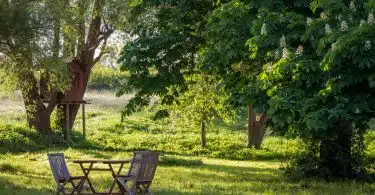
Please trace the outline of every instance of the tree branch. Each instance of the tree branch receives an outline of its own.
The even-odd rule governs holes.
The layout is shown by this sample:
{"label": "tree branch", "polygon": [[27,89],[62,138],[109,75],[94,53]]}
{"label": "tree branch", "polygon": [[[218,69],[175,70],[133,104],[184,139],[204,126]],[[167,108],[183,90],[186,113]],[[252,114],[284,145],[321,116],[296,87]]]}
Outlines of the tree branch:
{"label": "tree branch", "polygon": [[114,31],[111,31],[107,32],[98,38],[96,41],[88,50],[89,51],[97,49],[102,41],[104,41],[106,44],[106,42],[109,37],[113,32]]}
{"label": "tree branch", "polygon": [[49,114],[51,114],[56,106],[58,102],[58,93],[57,91],[53,91],[52,93],[51,91],[50,97],[50,101],[45,111]]}
{"label": "tree branch", "polygon": [[100,54],[94,59],[93,64],[93,65],[97,63],[99,60],[100,62],[101,57],[106,54],[111,53],[107,51],[104,51],[100,52]]}
{"label": "tree branch", "polygon": [[104,55],[110,52],[106,51],[107,41],[109,37],[108,35],[104,40],[103,44],[101,48],[101,52],[99,54],[93,61],[92,66],[96,64],[102,57]]}

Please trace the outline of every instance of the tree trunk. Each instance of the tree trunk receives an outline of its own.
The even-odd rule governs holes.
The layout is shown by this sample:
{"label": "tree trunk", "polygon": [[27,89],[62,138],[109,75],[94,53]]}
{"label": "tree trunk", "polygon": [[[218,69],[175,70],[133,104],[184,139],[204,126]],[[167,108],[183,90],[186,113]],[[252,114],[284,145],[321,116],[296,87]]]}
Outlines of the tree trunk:
{"label": "tree trunk", "polygon": [[[90,66],[79,64],[81,63],[77,60],[73,60],[69,65],[69,69],[72,75],[72,81],[71,88],[65,91],[63,100],[68,101],[82,101],[84,96],[87,85],[91,71],[91,69],[86,69],[83,67],[90,67]],[[58,106],[58,112],[59,112],[58,116],[60,116],[58,123],[63,129],[68,129],[66,128],[72,129],[75,120],[79,110],[80,106],[79,104],[69,104],[69,114],[70,118],[69,122],[69,126],[67,128],[66,110],[67,104],[63,104]]]}
{"label": "tree trunk", "polygon": [[28,125],[30,128],[34,128],[44,135],[51,135],[52,133],[50,126],[50,114],[46,112],[45,111],[44,105],[42,105],[40,101],[39,103],[38,101],[34,95],[34,93],[28,90],[27,91],[23,91],[23,95],[26,112],[27,119]]}
{"label": "tree trunk", "polygon": [[264,136],[266,132],[266,123],[268,119],[268,118],[265,114],[261,114],[259,121],[256,119],[256,115],[257,115],[253,110],[251,105],[249,105],[248,108],[248,138],[247,147],[251,148],[252,147],[257,148],[255,149],[260,149]]}
{"label": "tree trunk", "polygon": [[353,125],[351,121],[340,120],[330,132],[331,135],[326,139],[321,141],[320,146],[320,166],[325,170],[327,175],[338,177],[353,177],[353,172],[351,164],[352,163],[351,150],[351,145],[352,145],[351,141],[353,129]]}
{"label": "tree trunk", "polygon": [[[101,19],[104,4],[104,0],[96,0],[92,14],[92,18],[86,35],[86,31],[84,27],[84,22],[82,22],[77,26],[79,34],[77,39],[78,43],[78,47],[74,45],[74,49],[73,55],[76,56],[68,65],[72,78],[71,88],[65,91],[63,101],[82,101],[83,99],[86,88],[92,68],[100,59],[105,53],[106,42],[109,36],[113,33],[113,29],[106,24],[102,25],[102,17]],[[59,117],[58,124],[64,129],[72,129],[80,106],[79,104],[69,104],[69,114],[70,118],[69,123],[69,127],[66,127],[67,122],[66,121],[66,105],[61,105],[58,107]],[[79,1],[79,10],[82,14],[86,8],[85,1]],[[99,45],[101,45],[99,56],[96,56],[96,52]],[[73,44],[68,44],[67,47]]]}
{"label": "tree trunk", "polygon": [[50,116],[52,112],[56,105],[57,100],[57,96],[55,93],[51,93],[49,101],[48,106],[44,106],[41,96],[38,92],[37,82],[33,74],[29,72],[21,74],[23,79],[27,79],[30,85],[23,87],[22,92],[27,117],[27,121],[29,126],[35,128],[42,134],[47,135],[51,135],[52,133],[50,126]]}
{"label": "tree trunk", "polygon": [[256,119],[256,117],[254,115],[255,113],[252,108],[252,105],[248,105],[248,129],[247,127],[248,134],[247,147],[251,148],[253,146],[252,143],[252,135],[254,130],[253,126],[254,128],[254,122]]}
{"label": "tree trunk", "polygon": [[202,148],[206,148],[207,144],[206,137],[206,118],[204,114],[201,121],[201,144]]}

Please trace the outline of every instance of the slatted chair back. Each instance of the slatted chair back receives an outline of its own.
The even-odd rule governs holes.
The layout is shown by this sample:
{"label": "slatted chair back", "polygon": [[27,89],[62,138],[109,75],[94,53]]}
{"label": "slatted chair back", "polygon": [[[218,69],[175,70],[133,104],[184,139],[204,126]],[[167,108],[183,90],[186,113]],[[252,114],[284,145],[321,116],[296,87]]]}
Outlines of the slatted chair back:
{"label": "slatted chair back", "polygon": [[139,175],[137,181],[142,182],[152,182],[152,181],[154,177],[158,161],[158,159],[159,153],[150,151],[137,151],[136,150],[135,155],[141,155],[142,157],[142,163]]}
{"label": "slatted chair back", "polygon": [[58,183],[69,180],[71,177],[70,172],[69,174],[68,168],[65,161],[64,154],[62,153],[56,153],[52,154],[48,154],[48,158],[51,170],[56,181]]}
{"label": "slatted chair back", "polygon": [[140,171],[142,163],[142,154],[136,153],[138,154],[134,153],[134,155],[132,159],[130,167],[127,175],[132,177],[136,179],[138,178]]}

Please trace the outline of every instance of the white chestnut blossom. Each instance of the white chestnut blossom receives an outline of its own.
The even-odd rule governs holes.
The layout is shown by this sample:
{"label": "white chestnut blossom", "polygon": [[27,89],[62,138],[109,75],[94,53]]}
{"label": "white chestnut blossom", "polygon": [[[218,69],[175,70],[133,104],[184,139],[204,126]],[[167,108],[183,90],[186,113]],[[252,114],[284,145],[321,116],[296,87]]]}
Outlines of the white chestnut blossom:
{"label": "white chestnut blossom", "polygon": [[287,48],[283,48],[283,53],[282,58],[287,59],[289,56],[289,52]]}
{"label": "white chestnut blossom", "polygon": [[312,23],[312,19],[309,17],[307,17],[306,22],[308,26]]}
{"label": "white chestnut blossom", "polygon": [[266,66],[266,71],[269,73],[271,73],[273,69],[272,64],[273,63],[267,63]]}
{"label": "white chestnut blossom", "polygon": [[362,27],[366,22],[366,21],[362,19],[360,22],[360,27]]}
{"label": "white chestnut blossom", "polygon": [[367,22],[370,24],[374,24],[374,22],[375,24],[374,17],[373,13],[369,13]]}
{"label": "white chestnut blossom", "polygon": [[328,35],[332,33],[332,31],[328,23],[327,25],[326,23],[325,27],[325,31],[326,35]]}
{"label": "white chestnut blossom", "polygon": [[261,28],[261,35],[267,35],[267,28],[265,23],[264,22]]}
{"label": "white chestnut blossom", "polygon": [[150,37],[150,30],[148,28],[146,31],[146,37]]}
{"label": "white chestnut blossom", "polygon": [[350,8],[354,13],[356,10],[356,8],[353,0],[352,2],[351,0],[350,4]]}
{"label": "white chestnut blossom", "polygon": [[286,47],[286,40],[284,34],[280,40],[280,47]]}
{"label": "white chestnut blossom", "polygon": [[280,55],[278,50],[276,50],[274,56],[274,57],[276,60],[280,58]]}
{"label": "white chestnut blossom", "polygon": [[321,19],[325,20],[329,18],[328,17],[326,13],[322,12],[320,14]]}
{"label": "white chestnut blossom", "polygon": [[304,46],[300,45],[297,47],[296,54],[297,56],[301,56],[303,53],[303,47]]}
{"label": "white chestnut blossom", "polygon": [[371,49],[371,41],[366,41],[365,43],[365,47],[364,45],[366,51]]}
{"label": "white chestnut blossom", "polygon": [[346,21],[345,20],[341,22],[341,26],[340,29],[343,33],[344,32],[348,31],[348,25]]}

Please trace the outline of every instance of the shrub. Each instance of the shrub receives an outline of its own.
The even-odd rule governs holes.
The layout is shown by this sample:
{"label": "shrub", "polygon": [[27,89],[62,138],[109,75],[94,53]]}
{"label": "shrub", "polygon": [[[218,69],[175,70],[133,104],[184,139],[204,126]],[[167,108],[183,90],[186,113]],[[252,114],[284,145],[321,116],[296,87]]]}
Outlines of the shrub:
{"label": "shrub", "polygon": [[107,67],[100,65],[99,66],[95,66],[92,70],[92,75],[91,73],[88,85],[89,88],[100,89],[110,89],[117,88],[127,79],[129,75],[127,72],[123,72],[116,68]]}
{"label": "shrub", "polygon": [[41,136],[35,129],[31,129],[23,126],[13,126],[4,124],[0,124],[0,153],[11,152],[16,152],[33,151],[47,148],[49,144],[49,138]]}

